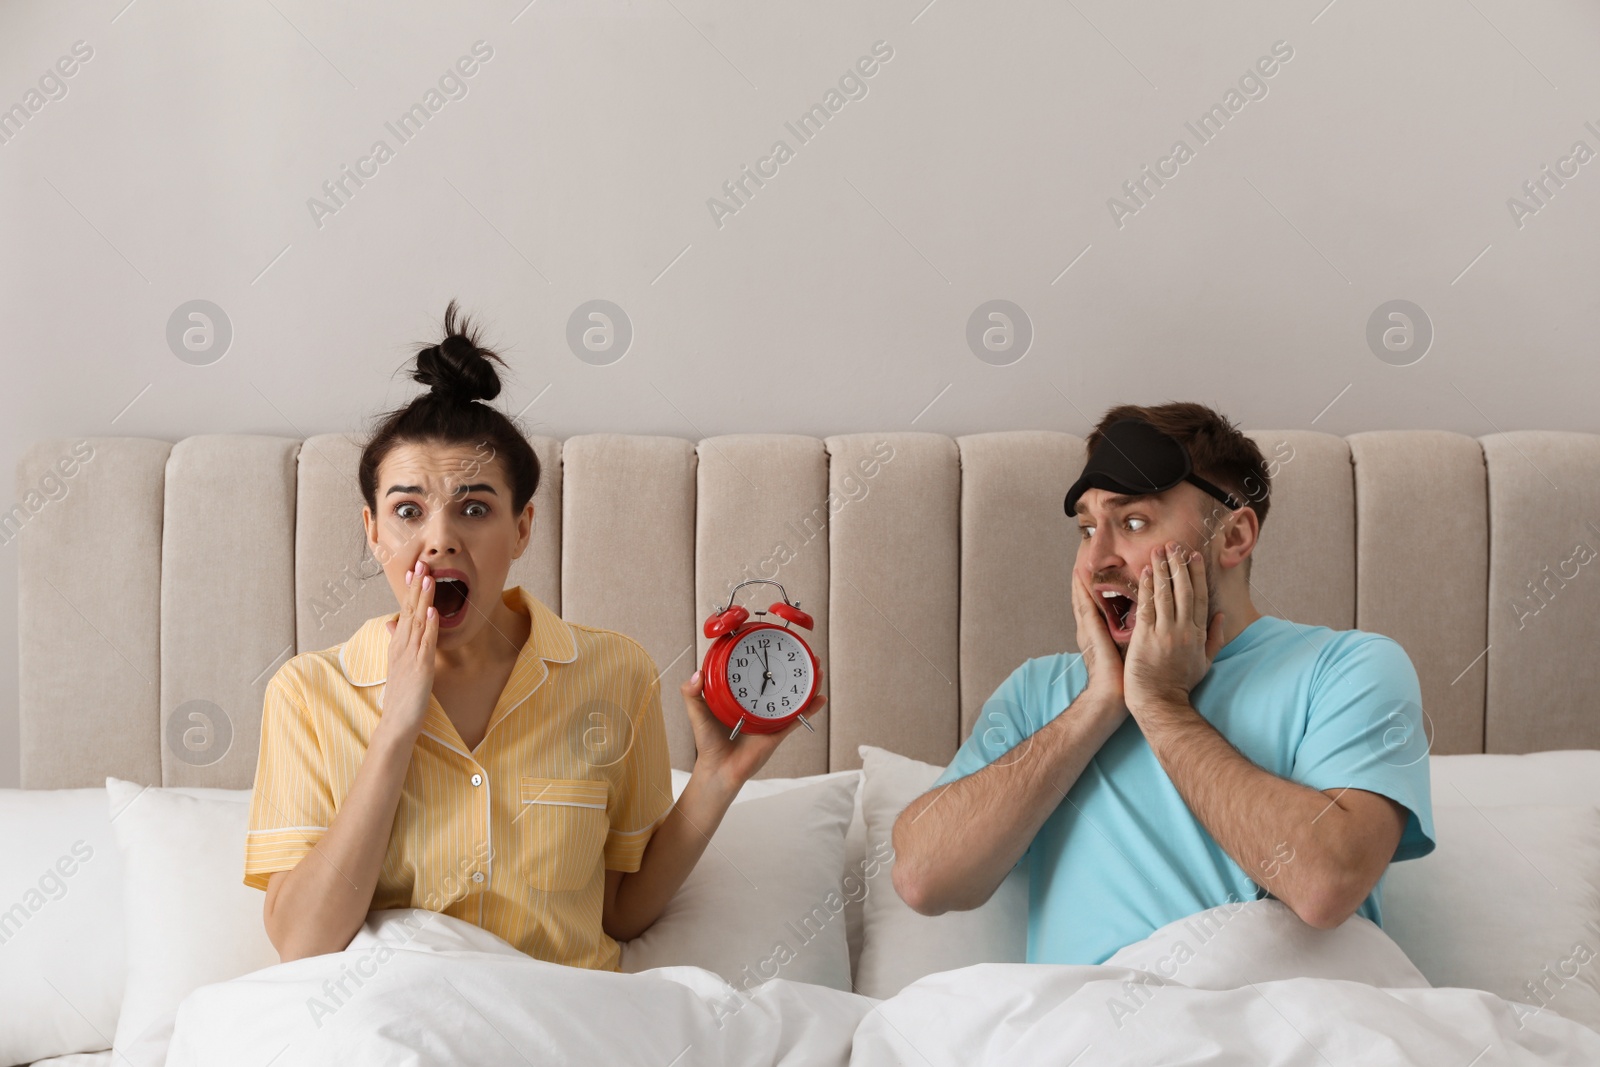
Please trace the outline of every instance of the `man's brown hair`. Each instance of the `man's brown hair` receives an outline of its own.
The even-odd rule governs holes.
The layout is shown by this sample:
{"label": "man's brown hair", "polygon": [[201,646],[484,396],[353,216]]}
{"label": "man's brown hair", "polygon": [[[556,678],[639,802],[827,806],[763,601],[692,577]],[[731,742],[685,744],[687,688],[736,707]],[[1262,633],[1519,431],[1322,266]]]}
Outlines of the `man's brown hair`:
{"label": "man's brown hair", "polygon": [[1255,442],[1221,414],[1204,405],[1191,402],[1174,402],[1156,406],[1119,405],[1108,410],[1086,439],[1091,453],[1109,425],[1123,418],[1141,418],[1186,446],[1195,474],[1233,493],[1256,513],[1260,527],[1264,528],[1270,504],[1271,478],[1265,458]]}

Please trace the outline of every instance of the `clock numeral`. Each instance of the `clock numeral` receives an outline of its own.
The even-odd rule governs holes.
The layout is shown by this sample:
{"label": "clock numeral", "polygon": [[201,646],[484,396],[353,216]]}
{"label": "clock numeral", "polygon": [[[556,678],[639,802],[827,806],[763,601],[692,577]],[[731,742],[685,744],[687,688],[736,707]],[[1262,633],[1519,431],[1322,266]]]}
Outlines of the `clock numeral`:
{"label": "clock numeral", "polygon": [[[768,636],[752,636],[740,645],[737,652],[727,660],[726,676],[741,705],[753,714],[778,715],[793,711],[810,685],[810,665],[802,654],[804,647],[794,647],[800,643],[783,632]],[[770,685],[773,664],[768,655],[773,652],[781,654],[793,672],[787,694],[781,691],[780,685]],[[761,661],[755,665],[755,673],[761,674],[761,689],[774,688],[773,699],[764,699],[764,692],[756,691],[754,682],[740,685],[751,672],[752,658]]]}

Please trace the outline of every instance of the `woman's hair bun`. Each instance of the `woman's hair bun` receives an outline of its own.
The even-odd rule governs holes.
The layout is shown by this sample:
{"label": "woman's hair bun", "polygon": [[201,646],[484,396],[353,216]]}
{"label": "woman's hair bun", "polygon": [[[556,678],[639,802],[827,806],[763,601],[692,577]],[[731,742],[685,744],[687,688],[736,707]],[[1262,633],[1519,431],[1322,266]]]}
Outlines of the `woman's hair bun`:
{"label": "woman's hair bun", "polygon": [[366,506],[376,514],[380,467],[394,448],[403,444],[462,446],[477,453],[487,447],[491,466],[507,479],[512,513],[520,515],[538,490],[541,470],[538,455],[517,425],[494,404],[473,402],[493,399],[501,392],[501,380],[494,364],[507,365],[498,355],[480,346],[477,330],[461,316],[453,299],[445,312],[443,339],[419,348],[410,376],[431,389],[381,417],[363,448],[357,477]]}
{"label": "woman's hair bun", "polygon": [[494,352],[479,345],[477,327],[458,311],[457,302],[452,298],[445,312],[443,339],[436,344],[421,348],[417,354],[413,379],[426,386],[438,397],[468,403],[477,400],[493,400],[501,390],[500,378],[493,365],[495,361],[504,366],[504,361]]}

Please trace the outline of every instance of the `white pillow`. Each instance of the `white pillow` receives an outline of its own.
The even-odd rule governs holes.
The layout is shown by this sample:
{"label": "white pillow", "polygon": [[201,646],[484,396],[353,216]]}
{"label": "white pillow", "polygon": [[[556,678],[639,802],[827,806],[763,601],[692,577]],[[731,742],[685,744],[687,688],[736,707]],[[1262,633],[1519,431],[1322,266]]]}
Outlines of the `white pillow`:
{"label": "white pillow", "polygon": [[[863,937],[863,904],[867,891],[866,837],[860,785],[862,774],[860,768],[807,776],[783,778],[758,778],[747,781],[735,798],[734,803],[762,796],[768,796],[812,783],[840,778],[849,778],[853,784],[854,808],[845,839],[845,864],[841,884],[844,890],[846,927],[851,976],[856,974]],[[691,776],[690,772],[673,768],[671,772],[674,799],[680,796]]]}
{"label": "white pillow", "polygon": [[734,803],[728,809],[695,867],[656,922],[640,936],[622,944],[621,970],[632,974],[658,967],[689,965],[707,968],[746,993],[770,977],[807,982],[844,990],[851,989],[841,878],[846,831],[854,803],[855,783],[850,774],[834,774],[825,780]]}
{"label": "white pillow", "polygon": [[1130,967],[1197,989],[1230,990],[1250,984],[1297,978],[1314,978],[1352,981],[1384,988],[1428,988],[1428,981],[1395,942],[1371,920],[1357,914],[1333,929],[1318,929],[1304,922],[1288,906],[1273,898],[1226,903],[1168,924],[1113,954],[1104,965]]}
{"label": "white pillow", "polygon": [[1511,1000],[1540,1006],[1600,1031],[1600,810],[1588,805],[1520,805],[1489,807],[1460,804],[1433,807],[1437,846],[1427,857],[1392,864],[1383,880],[1380,902],[1384,928],[1434,985],[1483,989]]}
{"label": "white pillow", "polygon": [[121,860],[113,836],[104,788],[53,790],[0,790],[0,842],[4,842],[4,860],[0,867],[0,979],[0,1064],[30,1063],[48,1057],[109,1048],[123,995],[124,939]]}
{"label": "white pillow", "polygon": [[1430,754],[1428,760],[1433,806],[1471,804],[1479,807],[1534,804],[1549,805],[1600,805],[1600,749],[1556,750],[1522,754]]}
{"label": "white pillow", "polygon": [[874,746],[859,746],[863,764],[862,805],[866,827],[866,853],[872,880],[865,899],[862,947],[856,974],[856,992],[885,1000],[924,975],[986,962],[1019,963],[1026,961],[1028,897],[1027,863],[1020,864],[1010,872],[985,905],[969,911],[954,911],[933,917],[920,915],[901,899],[892,884],[892,830],[896,817],[931,786],[945,768],[910,759]]}
{"label": "white pillow", "polygon": [[[855,769],[796,777],[753,778],[747,781],[734,798],[734,803],[773,795],[820,782],[846,780],[854,787],[859,785],[862,774],[861,770]],[[675,800],[681,795],[691,777],[691,772],[673,768],[671,772],[672,793]]]}
{"label": "white pillow", "polygon": [[126,945],[126,979],[113,1047],[119,1050],[135,1048],[141,1035],[154,1024],[169,1024],[180,1001],[197,987],[244,975],[280,962],[263,926],[263,893],[242,883],[251,790],[171,790],[107,778],[106,789],[112,828],[121,854]]}

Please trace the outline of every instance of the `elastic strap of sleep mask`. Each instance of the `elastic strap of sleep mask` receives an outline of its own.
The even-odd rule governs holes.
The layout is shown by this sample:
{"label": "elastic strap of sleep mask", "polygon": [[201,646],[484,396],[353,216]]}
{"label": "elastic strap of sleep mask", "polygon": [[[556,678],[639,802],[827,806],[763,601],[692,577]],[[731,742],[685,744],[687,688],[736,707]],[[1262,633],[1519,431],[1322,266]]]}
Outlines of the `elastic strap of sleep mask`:
{"label": "elastic strap of sleep mask", "polygon": [[1087,460],[1082,474],[1066,495],[1064,509],[1068,516],[1074,515],[1077,502],[1088,489],[1096,488],[1125,495],[1154,495],[1188,481],[1235,511],[1244,505],[1237,497],[1195,474],[1189,454],[1181,442],[1142,419],[1129,418],[1116,421],[1106,428]]}

